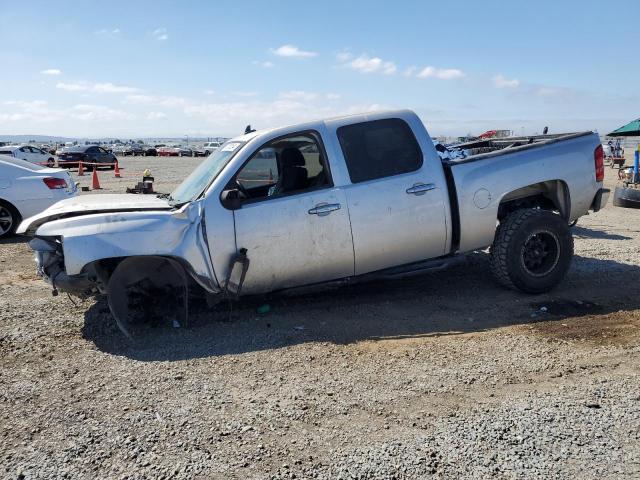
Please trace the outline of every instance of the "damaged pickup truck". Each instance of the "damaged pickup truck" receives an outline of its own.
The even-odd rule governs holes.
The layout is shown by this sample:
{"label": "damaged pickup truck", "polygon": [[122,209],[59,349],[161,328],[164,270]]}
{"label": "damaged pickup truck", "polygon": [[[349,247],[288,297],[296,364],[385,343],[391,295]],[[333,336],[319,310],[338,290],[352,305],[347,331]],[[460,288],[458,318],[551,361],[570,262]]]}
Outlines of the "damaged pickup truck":
{"label": "damaged pickup truck", "polygon": [[38,273],[59,290],[81,295],[107,293],[111,310],[118,323],[137,321],[133,305],[143,305],[142,316],[154,305],[164,313],[170,305],[187,310],[189,291],[196,289],[214,298],[259,294],[301,287],[404,275],[445,267],[463,253],[490,247],[490,267],[500,284],[532,294],[549,291],[564,278],[573,256],[573,241],[569,224],[592,210],[597,212],[606,203],[609,191],[603,188],[603,150],[597,134],[588,132],[480,141],[460,147],[465,152],[443,160],[417,114],[405,110],[343,117],[251,133],[230,140],[206,158],[180,186],[168,196],[112,195],[89,195],[63,201],[22,223],[18,231],[35,237],[29,244],[36,253]]}

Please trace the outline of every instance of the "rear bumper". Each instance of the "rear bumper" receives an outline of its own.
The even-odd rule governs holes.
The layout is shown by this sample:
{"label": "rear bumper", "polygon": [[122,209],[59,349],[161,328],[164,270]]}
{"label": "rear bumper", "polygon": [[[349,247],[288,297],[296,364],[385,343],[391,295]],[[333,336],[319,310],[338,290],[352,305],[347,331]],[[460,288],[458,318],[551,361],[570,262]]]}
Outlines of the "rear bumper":
{"label": "rear bumper", "polygon": [[602,188],[597,191],[597,192],[593,200],[591,205],[590,210],[597,212],[603,208],[607,204],[610,193],[610,189]]}

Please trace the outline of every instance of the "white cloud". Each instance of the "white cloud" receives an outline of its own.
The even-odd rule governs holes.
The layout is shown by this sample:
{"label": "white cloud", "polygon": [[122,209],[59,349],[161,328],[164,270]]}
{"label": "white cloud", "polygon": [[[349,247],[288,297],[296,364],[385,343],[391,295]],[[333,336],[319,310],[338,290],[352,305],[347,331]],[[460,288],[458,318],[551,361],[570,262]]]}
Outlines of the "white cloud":
{"label": "white cloud", "polygon": [[392,62],[383,60],[378,57],[370,57],[365,54],[363,54],[355,58],[343,53],[337,55],[337,59],[343,62],[342,66],[356,70],[365,73],[381,73],[389,75],[396,73],[397,69],[396,65]]}
{"label": "white cloud", "polygon": [[108,28],[104,28],[93,32],[97,35],[104,36],[111,36],[113,37],[120,34],[122,31],[118,28],[106,29]]}
{"label": "white cloud", "polygon": [[254,97],[258,95],[258,92],[252,91],[236,91],[231,93],[233,95],[241,97]]}
{"label": "white cloud", "polygon": [[157,95],[136,94],[132,95],[127,95],[123,102],[124,104],[139,105],[151,105],[172,108],[184,107],[188,102],[187,98],[182,97]]}
{"label": "white cloud", "polygon": [[168,39],[168,35],[167,30],[166,28],[157,28],[152,32],[152,36],[157,40],[160,41],[164,41]]}
{"label": "white cloud", "polygon": [[214,90],[210,89],[206,89],[202,92],[206,95],[214,95],[216,92]]}
{"label": "white cloud", "polygon": [[68,83],[60,82],[56,84],[56,88],[57,88],[68,91],[83,91],[90,90],[88,86],[84,84],[74,83]]}
{"label": "white cloud", "polygon": [[328,93],[324,94],[299,90],[292,90],[290,91],[280,92],[278,96],[282,99],[291,100],[309,101],[321,99],[332,100],[337,100],[341,98],[340,94],[332,93]]}
{"label": "white cloud", "polygon": [[196,118],[199,125],[204,125],[211,129],[223,130],[231,134],[240,134],[245,125],[249,123],[255,128],[265,128],[322,118],[374,111],[387,108],[378,104],[365,104],[343,105],[339,106],[327,105],[325,100],[320,97],[315,100],[309,101],[298,99],[277,99],[269,102],[255,101],[193,104],[183,109],[186,116]]}
{"label": "white cloud", "polygon": [[129,119],[135,118],[133,117],[135,116],[125,111],[113,109],[109,107],[101,105],[83,104],[79,104],[72,107],[70,111],[70,117],[85,121],[111,121]]}
{"label": "white cloud", "polygon": [[507,79],[502,75],[500,74],[493,77],[493,81],[494,85],[498,88],[515,88],[519,87],[520,83],[519,79]]}
{"label": "white cloud", "polygon": [[285,44],[275,49],[271,49],[271,52],[277,56],[295,58],[309,58],[314,57],[318,55],[316,52],[300,50],[297,46],[289,44]]}
{"label": "white cloud", "polygon": [[138,88],[128,86],[116,85],[110,82],[100,83],[81,82],[71,83],[60,82],[56,84],[56,88],[68,91],[75,92],[113,93],[130,93],[139,92]]}
{"label": "white cloud", "polygon": [[457,79],[462,78],[466,76],[464,72],[458,69],[441,69],[431,66],[427,66],[420,71],[417,75],[417,77],[422,78],[435,78],[445,80]]}
{"label": "white cloud", "polygon": [[353,56],[350,52],[346,51],[344,51],[337,54],[336,57],[339,62],[344,63],[350,60]]}
{"label": "white cloud", "polygon": [[275,66],[276,65],[272,62],[268,61],[256,61],[258,60],[254,61],[253,60],[252,64],[260,66],[263,68],[274,68]]}
{"label": "white cloud", "polygon": [[167,117],[166,113],[162,112],[149,112],[146,118],[151,120],[155,120],[162,119]]}
{"label": "white cloud", "polygon": [[40,74],[55,76],[63,74],[61,73],[63,72],[59,69],[53,68],[49,69],[42,70],[40,73],[42,73]]}
{"label": "white cloud", "polygon": [[316,99],[320,96],[316,93],[296,90],[291,90],[293,91],[281,92],[279,95],[280,98],[287,99],[291,99],[312,100]]}
{"label": "white cloud", "polygon": [[5,108],[0,115],[0,124],[7,124],[17,122],[21,127],[25,122],[42,123],[54,122],[59,119],[61,112],[55,109],[51,109],[46,101],[40,100],[27,101],[9,100],[2,103],[11,108]]}
{"label": "white cloud", "polygon": [[116,85],[106,82],[108,83],[97,83],[93,85],[93,91],[100,93],[132,93],[138,91],[138,89],[134,87]]}
{"label": "white cloud", "polygon": [[418,68],[414,66],[410,66],[404,70],[403,75],[407,77],[413,76],[417,69]]}

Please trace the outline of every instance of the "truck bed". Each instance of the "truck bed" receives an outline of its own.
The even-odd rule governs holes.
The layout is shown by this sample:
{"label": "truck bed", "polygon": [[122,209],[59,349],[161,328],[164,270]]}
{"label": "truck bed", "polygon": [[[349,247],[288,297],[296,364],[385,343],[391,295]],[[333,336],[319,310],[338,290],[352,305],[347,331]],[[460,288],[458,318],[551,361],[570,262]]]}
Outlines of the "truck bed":
{"label": "truck bed", "polygon": [[492,243],[499,206],[502,200],[522,189],[521,194],[526,196],[536,191],[546,192],[561,189],[566,192],[566,219],[570,221],[586,214],[600,185],[596,182],[594,168],[594,151],[600,143],[599,138],[593,131],[563,134],[484,140],[457,145],[453,148],[471,154],[462,158],[442,159],[452,210],[452,250],[467,251],[483,248]]}
{"label": "truck bed", "polygon": [[464,152],[464,156],[457,158],[443,161],[455,164],[471,162],[498,156],[509,153],[519,152],[534,149],[538,147],[593,134],[589,131],[583,132],[577,132],[546,135],[541,135],[518,137],[514,137],[480,140],[460,144],[447,148],[451,151]]}

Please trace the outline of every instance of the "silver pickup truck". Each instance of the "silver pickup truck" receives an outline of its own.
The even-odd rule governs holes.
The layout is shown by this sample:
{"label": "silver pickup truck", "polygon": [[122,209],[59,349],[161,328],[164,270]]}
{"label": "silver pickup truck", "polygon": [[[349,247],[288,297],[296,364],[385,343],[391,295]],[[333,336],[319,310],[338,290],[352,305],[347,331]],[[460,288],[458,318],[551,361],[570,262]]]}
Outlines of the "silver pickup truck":
{"label": "silver pickup truck", "polygon": [[561,281],[569,267],[574,250],[570,224],[590,210],[597,211],[606,203],[609,191],[603,188],[603,150],[597,135],[591,132],[478,141],[447,150],[447,159],[443,159],[416,113],[405,110],[343,117],[250,133],[228,141],[206,158],[176,190],[165,196],[89,195],[63,201],[22,223],[18,231],[36,237],[29,243],[36,253],[38,272],[57,289],[78,294],[106,293],[115,318],[127,314],[120,306],[135,293],[140,297],[159,296],[176,302],[183,289],[197,289],[211,296],[250,295],[329,283],[398,276],[446,266],[462,253],[490,247],[490,266],[500,284],[529,293],[547,292]]}

